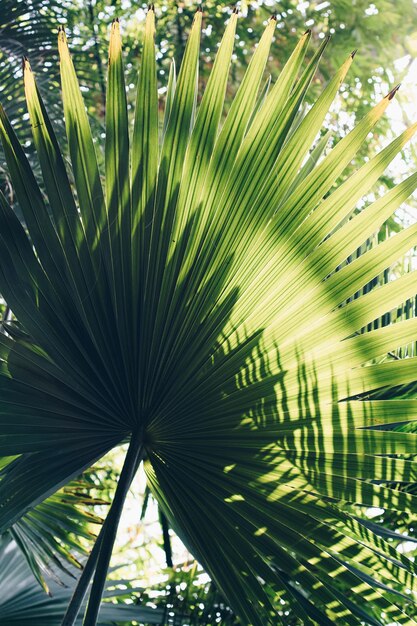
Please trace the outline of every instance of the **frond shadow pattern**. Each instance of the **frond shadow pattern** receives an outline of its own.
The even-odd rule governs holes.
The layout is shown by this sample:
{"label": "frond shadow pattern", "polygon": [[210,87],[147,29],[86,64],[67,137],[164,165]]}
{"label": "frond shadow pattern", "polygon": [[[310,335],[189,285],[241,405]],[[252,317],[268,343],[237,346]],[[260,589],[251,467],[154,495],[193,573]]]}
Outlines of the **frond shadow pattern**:
{"label": "frond shadow pattern", "polygon": [[416,293],[415,271],[350,301],[350,297],[416,245],[417,226],[408,227],[348,264],[344,263],[417,188],[416,173],[358,213],[354,209],[417,129],[412,126],[331,191],[395,95],[394,89],[325,155],[326,138],[313,159],[306,160],[354,57],[351,53],[304,118],[297,115],[328,42],[324,41],[309,64],[302,63],[311,35],[305,32],[270,90],[260,90],[276,22],[270,19],[226,117],[222,115],[238,13],[232,12],[201,102],[196,107],[201,11],[197,11],[178,76],[171,69],[162,134],[159,128],[154,36],[155,16],[152,6],[147,16],[133,131],[128,124],[119,23],[115,21],[111,31],[107,93],[104,185],[97,163],[95,147],[63,30],[58,38],[63,103],[75,193],[70,184],[64,161],[28,61],[23,69],[28,109],[48,200],[42,195],[4,111],[0,109],[0,133],[26,230],[2,197],[0,204],[0,290],[18,321],[1,334],[0,452],[18,456],[0,484],[0,530],[7,528],[116,445],[133,437],[143,446],[148,482],[170,523],[222,591],[244,624],[286,623],[281,604],[289,602],[293,617],[304,624],[415,624],[416,565],[395,547],[403,538],[368,520],[368,508],[415,512],[415,496],[397,485],[415,483],[415,434],[395,431],[395,423],[412,423],[417,417],[416,400],[364,399],[366,393],[415,381],[415,358],[379,364],[378,357],[416,338],[417,323],[414,318],[357,335],[357,331]]}

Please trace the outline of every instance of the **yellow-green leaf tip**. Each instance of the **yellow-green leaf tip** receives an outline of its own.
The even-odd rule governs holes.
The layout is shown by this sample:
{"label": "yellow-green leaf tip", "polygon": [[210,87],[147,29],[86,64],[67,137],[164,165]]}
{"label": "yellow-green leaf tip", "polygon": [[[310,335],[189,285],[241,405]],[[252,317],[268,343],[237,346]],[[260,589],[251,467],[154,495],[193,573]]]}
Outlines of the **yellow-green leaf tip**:
{"label": "yellow-green leaf tip", "polygon": [[401,85],[401,83],[400,83],[394,87],[387,95],[386,98],[388,98],[388,100],[392,100],[396,94],[399,89]]}

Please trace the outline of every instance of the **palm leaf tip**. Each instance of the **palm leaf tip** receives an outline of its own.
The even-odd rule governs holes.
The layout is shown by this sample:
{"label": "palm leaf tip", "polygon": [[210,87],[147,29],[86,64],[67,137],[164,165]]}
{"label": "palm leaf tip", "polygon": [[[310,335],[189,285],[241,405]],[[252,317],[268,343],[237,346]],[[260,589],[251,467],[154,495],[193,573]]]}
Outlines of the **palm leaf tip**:
{"label": "palm leaf tip", "polygon": [[28,62],[24,62],[27,103],[48,201],[47,205],[5,114],[0,108],[0,129],[9,168],[26,223],[24,228],[5,199],[0,196],[0,289],[22,327],[22,334],[0,334],[0,447],[4,454],[21,455],[0,482],[0,529],[7,528],[117,444],[131,440],[115,501],[63,623],[72,625],[96,569],[85,624],[96,623],[105,575],[123,501],[139,462],[144,459],[149,484],[166,518],[212,577],[246,625],[279,622],[282,602],[301,623],[410,623],[412,612],[404,590],[416,595],[415,566],[366,517],[370,506],[407,515],[413,512],[415,496],[397,486],[415,484],[415,434],[394,427],[416,419],[415,401],[377,399],[373,394],[415,378],[413,358],[384,363],[384,355],[416,338],[416,319],[388,325],[374,322],[416,293],[415,273],[374,289],[372,281],[415,245],[415,226],[378,245],[371,244],[373,234],[417,186],[414,175],[352,217],[359,202],[416,130],[416,124],[333,190],[399,88],[395,87],[324,157],[325,142],[313,145],[354,57],[353,51],[306,114],[299,113],[327,42],[323,43],[310,64],[303,63],[311,32],[306,31],[274,85],[258,98],[276,24],[272,15],[226,116],[224,109],[238,11],[228,25],[201,102],[198,98],[198,63],[202,9],[198,6],[178,78],[172,70],[162,138],[159,132],[153,5],[149,5],[132,138],[130,142],[119,21],[112,23],[109,50],[104,178],[63,28],[58,34],[65,122],[72,168],[70,177]]}
{"label": "palm leaf tip", "polygon": [[390,100],[392,100],[393,99],[400,88],[401,87],[401,83],[399,83],[392,89],[390,91],[387,95],[386,97]]}

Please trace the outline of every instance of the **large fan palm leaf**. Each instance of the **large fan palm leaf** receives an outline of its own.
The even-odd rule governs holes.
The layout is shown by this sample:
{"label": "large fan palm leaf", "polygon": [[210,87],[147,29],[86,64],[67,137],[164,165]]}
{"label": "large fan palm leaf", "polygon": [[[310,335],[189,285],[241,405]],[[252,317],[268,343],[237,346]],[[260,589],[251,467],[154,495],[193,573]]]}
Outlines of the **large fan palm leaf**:
{"label": "large fan palm leaf", "polygon": [[27,233],[3,197],[0,204],[0,290],[28,336],[0,335],[1,359],[0,452],[22,456],[0,485],[0,529],[7,527],[114,446],[131,439],[115,499],[64,623],[73,622],[89,579],[97,568],[84,624],[94,625],[124,496],[142,459],[153,491],[173,527],[227,597],[244,624],[285,622],[280,602],[288,603],[303,624],[414,623],[415,567],[366,516],[367,507],[413,511],[416,497],[397,486],[416,481],[414,434],[395,431],[394,424],[416,419],[415,401],[366,400],[369,391],[416,380],[414,359],[380,363],[379,357],[416,338],[417,321],[413,319],[364,333],[361,329],[417,292],[415,271],[349,302],[350,297],[416,245],[417,227],[413,225],[347,264],[350,255],[372,236],[417,187],[416,173],[352,218],[354,208],[417,129],[413,125],[335,189],[331,190],[384,112],[397,90],[392,90],[316,166],[302,167],[354,56],[349,57],[302,120],[296,116],[328,41],[324,42],[309,65],[301,69],[311,33],[304,34],[273,87],[261,101],[257,100],[276,22],[271,18],[223,123],[222,114],[237,17],[233,12],[200,103],[197,107],[198,57],[202,13],[196,15],[178,77],[171,72],[162,137],[160,141],[154,41],[154,12],[151,7],[147,18],[131,148],[118,21],[114,22],[110,41],[106,121],[104,187],[80,90],[63,30],[59,34],[63,104],[75,190],[72,185],[28,62],[24,63],[25,87],[32,128],[48,199],[47,205],[4,112],[0,109],[0,132]]}

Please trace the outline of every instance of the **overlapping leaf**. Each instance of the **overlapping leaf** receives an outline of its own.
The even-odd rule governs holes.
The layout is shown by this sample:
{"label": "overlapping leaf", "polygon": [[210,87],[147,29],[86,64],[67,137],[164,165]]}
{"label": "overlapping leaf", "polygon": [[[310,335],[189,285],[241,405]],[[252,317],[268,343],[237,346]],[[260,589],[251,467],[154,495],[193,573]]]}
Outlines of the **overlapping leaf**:
{"label": "overlapping leaf", "polygon": [[[34,579],[30,570],[15,542],[4,537],[0,539],[0,587],[2,591],[0,599],[0,622],[9,626],[24,626],[28,624],[35,626],[59,626],[71,595],[71,578],[66,576],[64,585],[53,584],[51,597],[44,594]],[[114,580],[109,583],[106,593],[106,600],[102,604],[100,625],[111,624],[125,624],[136,620],[150,624],[160,624],[164,615],[164,610],[124,602],[125,597],[131,600],[139,590],[124,580]],[[81,625],[81,619],[76,623]]]}

